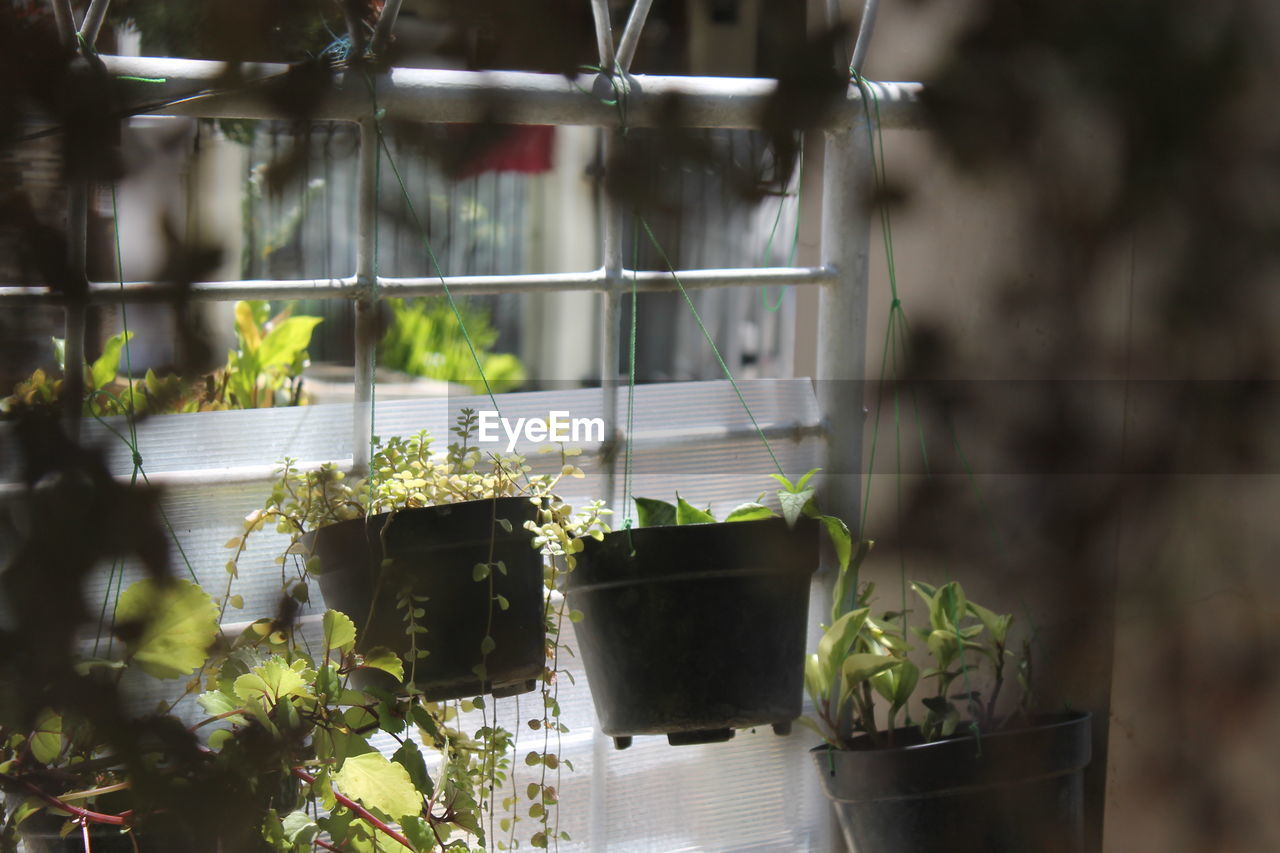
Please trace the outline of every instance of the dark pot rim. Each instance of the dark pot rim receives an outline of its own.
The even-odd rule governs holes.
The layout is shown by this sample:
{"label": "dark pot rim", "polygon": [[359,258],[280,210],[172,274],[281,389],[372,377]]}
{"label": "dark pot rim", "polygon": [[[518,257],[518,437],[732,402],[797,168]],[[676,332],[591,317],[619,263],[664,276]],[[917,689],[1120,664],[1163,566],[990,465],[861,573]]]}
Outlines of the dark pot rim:
{"label": "dark pot rim", "polygon": [[[931,742],[892,747],[841,749],[823,743],[811,749],[828,798],[840,802],[876,801],[945,795],[1066,774],[1084,769],[1091,759],[1091,713],[1085,710],[1033,716],[1031,726],[977,735],[965,734]],[[1039,767],[1029,766],[1028,756],[1044,759]],[[894,730],[908,736],[918,731],[913,727]],[[870,741],[864,735],[854,742]]]}
{"label": "dark pot rim", "polygon": [[615,547],[622,541],[681,537],[694,541],[717,538],[730,531],[738,538],[757,536],[786,536],[802,540],[807,537],[815,542],[814,551],[816,555],[817,520],[806,517],[800,518],[794,526],[789,526],[784,518],[779,517],[729,522],[725,521],[680,525],[663,525],[612,530],[601,540],[586,538],[576,569],[566,575],[566,592],[591,591],[637,584],[686,582],[706,579],[783,574],[812,575],[818,568],[816,557],[811,561],[780,560],[768,565],[738,566],[723,568],[665,564],[660,572],[648,573],[643,570],[648,560],[647,555],[637,552],[622,558],[629,570],[626,574],[608,578],[592,577],[595,556],[602,548]]}
{"label": "dark pot rim", "polygon": [[[447,516],[457,512],[471,512],[482,506],[491,507],[495,517],[499,517],[503,507],[529,507],[525,515],[533,515],[537,508],[528,496],[507,496],[498,498],[487,498],[421,507],[403,508],[354,518],[328,524],[304,532],[297,540],[314,553],[317,537],[345,536],[348,531],[363,527],[379,532],[389,521],[394,526],[397,521],[415,517]],[[454,539],[436,546],[428,546],[426,550],[472,546],[488,542],[492,539],[532,539],[534,534],[514,522],[510,532],[497,528],[491,537],[467,540]],[[521,513],[511,513],[517,519]]]}

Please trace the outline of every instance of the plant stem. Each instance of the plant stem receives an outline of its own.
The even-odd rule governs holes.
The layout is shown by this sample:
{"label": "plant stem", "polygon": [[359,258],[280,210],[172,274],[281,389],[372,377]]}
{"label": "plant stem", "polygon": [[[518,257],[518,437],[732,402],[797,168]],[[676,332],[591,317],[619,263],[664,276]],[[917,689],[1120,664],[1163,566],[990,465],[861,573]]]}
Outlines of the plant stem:
{"label": "plant stem", "polygon": [[[376,817],[357,802],[335,790],[334,794],[337,801],[348,808],[363,820],[406,848],[412,850],[413,846],[406,838],[387,824]],[[300,768],[293,768],[292,773],[295,777],[308,784],[315,784],[316,779]]]}
{"label": "plant stem", "polygon": [[20,787],[58,809],[69,813],[84,821],[119,826],[125,826],[132,815],[131,811],[116,815],[105,814],[85,809],[72,805],[57,797],[22,779],[5,774],[0,774],[0,780]]}

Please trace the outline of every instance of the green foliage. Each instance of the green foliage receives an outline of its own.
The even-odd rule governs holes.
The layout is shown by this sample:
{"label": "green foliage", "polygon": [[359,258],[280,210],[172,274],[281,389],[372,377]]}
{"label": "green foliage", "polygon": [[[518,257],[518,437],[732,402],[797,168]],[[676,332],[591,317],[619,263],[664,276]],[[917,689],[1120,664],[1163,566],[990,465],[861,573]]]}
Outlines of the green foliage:
{"label": "green foliage", "polygon": [[179,578],[165,582],[146,579],[133,584],[120,595],[114,620],[118,626],[141,625],[140,630],[130,633],[126,643],[130,658],[149,674],[158,678],[178,678],[186,676],[202,665],[218,633],[218,609],[208,594],[196,584]]}
{"label": "green foliage", "polygon": [[[520,360],[512,354],[490,352],[498,337],[497,330],[492,327],[488,311],[456,299],[457,314],[446,297],[424,297],[411,300],[395,299],[388,300],[393,312],[393,323],[381,342],[379,360],[380,365],[414,375],[464,384],[477,393],[485,392],[485,385],[477,366],[477,359],[491,390],[498,393],[517,389],[525,380],[526,372]],[[473,355],[465,336],[476,350]]]}
{"label": "green foliage", "polygon": [[[490,721],[485,697],[449,706],[422,701],[414,684],[414,667],[431,652],[431,626],[422,624],[422,601],[408,585],[396,591],[396,604],[411,644],[401,655],[384,648],[360,649],[351,619],[331,610],[321,619],[325,646],[334,660],[316,670],[299,669],[306,690],[299,694],[297,679],[280,666],[301,652],[250,669],[240,668],[226,700],[202,698],[202,704],[212,715],[276,719],[267,702],[250,703],[248,697],[286,696],[299,704],[296,716],[305,720],[334,702],[346,708],[341,724],[318,731],[317,757],[344,761],[332,774],[338,787],[400,823],[407,837],[419,845],[457,835],[472,836],[483,845],[496,809],[494,792],[509,775],[515,736]],[[527,722],[545,738],[536,755],[542,796],[537,805],[535,834],[553,835],[555,787],[547,778],[562,766],[549,733],[564,733],[557,696],[563,599],[551,595],[561,584],[561,576],[574,568],[585,536],[604,537],[608,512],[599,501],[577,510],[555,494],[562,478],[585,476],[572,461],[581,450],[563,448],[557,474],[536,474],[523,457],[485,455],[475,443],[476,413],[463,409],[453,428],[453,440],[441,451],[427,432],[376,441],[368,477],[351,481],[332,464],[307,472],[286,459],[263,507],[247,515],[241,533],[227,543],[235,552],[227,567],[234,580],[249,537],[269,526],[290,537],[278,563],[295,567],[285,584],[291,589],[322,569],[305,549],[303,535],[330,524],[374,514],[488,498],[525,496],[539,506],[538,520],[525,523],[544,560],[546,647],[539,713]],[[382,670],[404,684],[399,696],[375,692],[365,701],[345,684],[346,676],[361,668]],[[380,755],[371,756],[364,731],[388,731],[403,743],[388,766]],[[490,585],[493,612],[505,609],[510,603],[492,591],[493,578],[508,571],[501,561],[473,566],[473,581]],[[417,730],[423,749],[439,754],[439,769],[430,777],[421,752],[401,735],[409,721]],[[415,788],[417,799],[434,797],[449,819],[424,811],[401,812]],[[480,710],[485,723],[471,735],[457,730],[457,713]],[[514,843],[515,803],[506,802],[507,843]],[[496,642],[486,635],[479,650],[483,656],[495,652]],[[288,636],[270,647],[290,649]],[[275,634],[269,625],[262,626],[268,641]]]}
{"label": "green foliage", "polygon": [[[911,584],[928,613],[928,626],[911,626],[910,633],[923,642],[932,662],[923,672],[907,654],[915,648],[907,642],[906,613],[887,613],[873,619],[870,603],[874,590],[870,583],[859,592],[855,608],[838,614],[824,631],[817,648],[806,660],[804,684],[818,714],[814,727],[835,747],[847,747],[851,735],[864,734],[891,745],[897,717],[908,705],[920,683],[933,679],[933,693],[920,699],[925,714],[918,724],[922,735],[929,740],[953,735],[966,717],[956,700],[963,702],[971,724],[982,729],[996,729],[1018,716],[1025,715],[1028,684],[1024,684],[1024,697],[1013,714],[998,715],[997,703],[1005,678],[1005,663],[1013,654],[1006,646],[1012,616],[998,615],[967,599],[959,583],[951,582],[937,588],[921,583]],[[985,661],[993,677],[993,688],[984,705],[979,691],[968,688]],[[876,719],[875,695],[888,702],[887,733],[878,731]],[[860,549],[852,567],[855,571],[871,545]],[[848,715],[852,719],[851,734],[840,723]],[[952,694],[958,681],[966,686],[963,693]],[[1021,667],[1029,665],[1025,646]]]}
{"label": "green foliage", "polygon": [[[108,339],[99,358],[83,368],[85,392],[83,416],[106,416],[164,414],[217,410],[254,408],[305,404],[301,376],[309,360],[307,351],[314,328],[322,321],[318,316],[291,316],[291,307],[272,317],[265,301],[242,301],[235,304],[237,347],[228,353],[227,365],[210,374],[192,379],[171,374],[162,376],[149,369],[141,381],[120,376],[120,366],[133,333],[120,333]],[[18,383],[9,397],[0,400],[0,415],[23,408],[56,406],[61,396],[63,381],[38,368],[29,378]],[[63,341],[55,338],[52,344],[61,369],[65,371]]]}

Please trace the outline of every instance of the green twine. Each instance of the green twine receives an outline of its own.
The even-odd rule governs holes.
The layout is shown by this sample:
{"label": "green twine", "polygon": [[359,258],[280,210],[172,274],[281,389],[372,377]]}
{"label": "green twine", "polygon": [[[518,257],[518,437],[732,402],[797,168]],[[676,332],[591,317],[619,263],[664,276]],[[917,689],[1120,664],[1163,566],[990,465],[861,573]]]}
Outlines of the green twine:
{"label": "green twine", "polygon": [[638,315],[638,303],[637,290],[639,255],[638,213],[633,210],[633,228],[632,239],[633,247],[630,332],[629,341],[629,376],[627,410],[627,421],[624,452],[624,527],[628,533],[628,543],[632,553],[635,546],[631,539],[632,520],[631,511],[636,503],[631,492],[634,395],[636,380],[636,366]]}
{"label": "green twine", "polygon": [[[796,196],[797,213],[794,224],[792,245],[788,256],[787,265],[794,268],[798,249],[800,227],[799,207],[801,200],[801,190],[803,179],[803,158],[804,136],[800,133],[799,164],[796,182]],[[764,249],[764,261],[766,266],[772,266],[772,247],[787,197],[785,192],[780,199],[775,218]],[[768,295],[768,285],[761,285],[761,303],[770,313],[780,310],[788,290],[786,286],[782,287],[775,303],[771,304]]]}
{"label": "green twine", "polygon": [[732,386],[739,401],[755,429],[779,474],[785,477],[786,473],[780,464],[764,432],[756,420],[728,366],[721,355],[710,333],[707,329],[671,261],[657,239],[645,218],[637,214],[637,219],[645,231],[651,243],[667,267],[704,337],[710,346],[715,357]]}

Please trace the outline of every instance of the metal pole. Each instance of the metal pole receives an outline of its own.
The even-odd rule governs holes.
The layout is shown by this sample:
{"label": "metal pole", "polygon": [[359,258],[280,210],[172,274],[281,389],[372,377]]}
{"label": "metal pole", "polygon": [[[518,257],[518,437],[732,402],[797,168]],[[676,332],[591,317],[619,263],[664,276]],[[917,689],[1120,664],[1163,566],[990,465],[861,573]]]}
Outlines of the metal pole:
{"label": "metal pole", "polygon": [[856,39],[850,64],[852,69],[860,75],[873,37],[879,4],[879,0],[866,0],[862,18]]}
{"label": "metal pole", "polygon": [[591,0],[591,6],[596,32],[600,67],[607,73],[611,71],[614,66],[615,54],[608,0]]}
{"label": "metal pole", "polygon": [[360,123],[360,141],[357,212],[356,277],[358,289],[355,304],[353,436],[353,476],[363,476],[369,472],[375,352],[378,337],[377,264],[377,191],[379,144],[378,127],[374,118],[365,118]]}
{"label": "metal pole", "polygon": [[389,41],[402,4],[400,0],[386,0],[382,11],[375,27],[370,46],[370,52],[375,55],[379,54]]}
{"label": "metal pole", "polygon": [[652,0],[634,0],[634,4],[618,46],[617,55],[617,64],[621,71],[628,72],[632,63],[637,50],[640,37],[651,7]]}
{"label": "metal pole", "polygon": [[861,454],[864,425],[863,386],[865,377],[870,223],[864,201],[872,170],[868,138],[865,128],[828,133],[824,150],[821,251],[822,263],[836,274],[836,281],[820,289],[817,395],[827,439],[827,450],[824,510],[845,520],[858,536],[861,478]]}
{"label": "metal pole", "polygon": [[65,427],[68,437],[76,442],[80,436],[81,413],[85,390],[84,386],[85,340],[87,297],[87,226],[88,182],[75,177],[68,186],[67,211],[68,282],[64,332],[64,383],[62,394]]}
{"label": "metal pole", "polygon": [[84,43],[88,48],[92,49],[96,42],[111,0],[92,0],[87,11],[80,29],[80,35]]}
{"label": "metal pole", "polygon": [[73,12],[71,7],[70,0],[49,0],[55,19],[55,24],[61,41],[65,47],[74,48],[76,43],[76,32]]}

